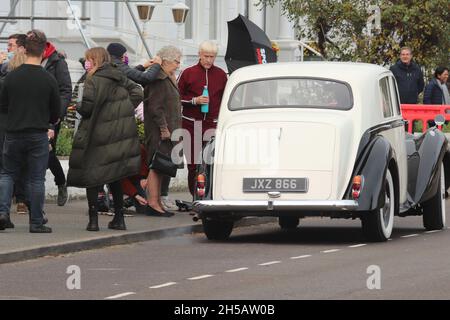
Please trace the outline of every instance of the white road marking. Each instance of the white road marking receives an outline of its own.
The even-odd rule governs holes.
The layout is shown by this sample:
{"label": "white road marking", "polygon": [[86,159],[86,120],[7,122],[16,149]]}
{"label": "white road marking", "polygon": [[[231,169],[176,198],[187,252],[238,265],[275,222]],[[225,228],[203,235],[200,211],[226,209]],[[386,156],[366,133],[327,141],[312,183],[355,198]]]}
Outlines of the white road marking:
{"label": "white road marking", "polygon": [[93,271],[120,271],[124,269],[116,268],[91,268],[93,269],[88,269],[86,270]]}
{"label": "white road marking", "polygon": [[425,232],[426,234],[437,233],[435,232],[440,232],[443,230],[434,230]]}
{"label": "white road marking", "polygon": [[304,255],[300,256],[297,256],[289,258],[293,260],[299,259],[302,259],[307,258],[312,256],[310,255]]}
{"label": "white road marking", "polygon": [[354,245],[348,247],[350,248],[357,248],[362,247],[368,245],[366,244],[357,244],[359,245]]}
{"label": "white road marking", "polygon": [[409,235],[401,236],[401,238],[406,238],[415,237],[419,235],[417,234],[413,234]]}
{"label": "white road marking", "polygon": [[337,252],[342,250],[340,249],[332,249],[330,250],[322,251],[322,253],[332,253]]}
{"label": "white road marking", "polygon": [[225,272],[230,273],[238,272],[250,269],[246,267],[242,267],[244,268],[239,268],[225,271]]}
{"label": "white road marking", "polygon": [[391,239],[388,239],[388,241],[392,241],[394,239],[389,238]]}
{"label": "white road marking", "polygon": [[259,266],[266,266],[270,265],[277,264],[281,263],[281,261],[270,261],[272,262],[268,262],[259,264]]}
{"label": "white road marking", "polygon": [[195,277],[188,278],[188,280],[199,280],[207,278],[213,277],[213,275],[211,275],[205,274],[207,275],[203,275]]}
{"label": "white road marking", "polygon": [[133,292],[125,292],[127,293],[123,293],[108,297],[104,298],[109,300],[121,298],[127,296],[131,295],[135,295],[137,293]]}
{"label": "white road marking", "polygon": [[166,283],[159,285],[148,287],[151,289],[157,289],[165,287],[172,286],[178,283],[174,282],[169,282],[167,283]]}

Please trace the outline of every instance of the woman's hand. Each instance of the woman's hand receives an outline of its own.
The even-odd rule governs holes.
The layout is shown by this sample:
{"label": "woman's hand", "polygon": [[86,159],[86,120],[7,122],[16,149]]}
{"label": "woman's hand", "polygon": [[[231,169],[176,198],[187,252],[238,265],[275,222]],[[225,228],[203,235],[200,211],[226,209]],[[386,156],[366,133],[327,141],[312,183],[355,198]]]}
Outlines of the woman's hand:
{"label": "woman's hand", "polygon": [[144,206],[148,205],[148,204],[147,200],[139,195],[136,195],[135,198],[137,202],[138,200],[139,204],[140,204]]}
{"label": "woman's hand", "polygon": [[169,140],[171,138],[171,134],[168,128],[160,128],[161,140]]}

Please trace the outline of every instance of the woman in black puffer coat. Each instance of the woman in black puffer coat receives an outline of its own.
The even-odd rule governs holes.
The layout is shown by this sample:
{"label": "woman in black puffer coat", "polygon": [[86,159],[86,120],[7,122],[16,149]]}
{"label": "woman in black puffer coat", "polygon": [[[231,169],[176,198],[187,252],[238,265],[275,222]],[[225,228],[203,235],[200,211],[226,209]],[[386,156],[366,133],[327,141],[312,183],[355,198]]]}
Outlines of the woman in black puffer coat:
{"label": "woman in black puffer coat", "polygon": [[82,117],[78,130],[74,138],[73,147],[69,162],[68,185],[87,188],[87,195],[89,207],[89,223],[87,227],[87,231],[98,231],[98,206],[97,201],[98,187],[108,183],[113,195],[115,214],[114,219],[108,225],[109,229],[125,230],[126,228],[123,216],[123,194],[121,186],[121,179],[137,174],[140,169],[140,149],[137,129],[134,116],[134,109],[143,100],[143,92],[141,87],[126,77],[123,73],[110,63],[110,56],[104,48],[92,48],[86,52],[86,67],[88,75],[84,85],[84,91],[81,105],[77,107],[77,111]]}

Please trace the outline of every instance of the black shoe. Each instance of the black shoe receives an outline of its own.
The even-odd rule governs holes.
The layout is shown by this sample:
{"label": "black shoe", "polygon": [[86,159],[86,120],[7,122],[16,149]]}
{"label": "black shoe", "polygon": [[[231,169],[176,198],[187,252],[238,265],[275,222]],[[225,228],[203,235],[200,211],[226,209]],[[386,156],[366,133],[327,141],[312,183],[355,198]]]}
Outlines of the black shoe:
{"label": "black shoe", "polygon": [[57,205],[60,206],[64,206],[68,199],[68,196],[67,187],[64,183],[64,185],[60,185],[58,186],[58,190]]}
{"label": "black shoe", "polygon": [[49,227],[42,225],[38,226],[34,225],[30,225],[29,233],[52,233],[52,229]]}
{"label": "black shoe", "polygon": [[15,226],[12,222],[9,216],[8,219],[8,220],[5,226],[6,229],[11,229],[15,228]]}
{"label": "black shoe", "polygon": [[[46,215],[45,211],[42,211],[42,224],[45,225],[48,223],[48,219]],[[29,211],[29,222],[31,225],[31,214]]]}
{"label": "black shoe", "polygon": [[87,231],[99,231],[98,218],[98,212],[94,210],[89,210],[89,220],[88,224],[86,228]]}
{"label": "black shoe", "polygon": [[147,206],[146,209],[146,215],[148,216],[165,217],[171,217],[175,214],[174,213],[167,211],[161,212],[155,209],[150,206]]}
{"label": "black shoe", "polygon": [[7,214],[0,214],[0,230],[5,230],[6,227],[9,220],[9,218]]}
{"label": "black shoe", "polygon": [[109,221],[108,227],[109,229],[118,230],[126,230],[126,227],[123,214],[123,209],[121,210],[115,210],[115,214],[113,219],[110,223]]}

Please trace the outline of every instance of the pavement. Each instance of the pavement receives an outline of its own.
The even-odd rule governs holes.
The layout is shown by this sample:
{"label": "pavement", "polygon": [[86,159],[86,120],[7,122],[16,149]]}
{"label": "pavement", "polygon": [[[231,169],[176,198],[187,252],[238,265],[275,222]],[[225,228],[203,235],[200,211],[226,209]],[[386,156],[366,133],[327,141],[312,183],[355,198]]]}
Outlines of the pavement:
{"label": "pavement", "polygon": [[[151,217],[140,214],[134,214],[130,217],[124,218],[127,226],[127,231],[108,230],[107,223],[112,220],[112,216],[100,215],[99,220],[100,232],[89,232],[85,230],[88,220],[86,200],[69,201],[64,207],[59,207],[54,203],[46,203],[44,209],[49,219],[48,226],[52,227],[54,233],[48,234],[35,234],[29,233],[28,215],[19,214],[15,213],[15,204],[11,209],[11,219],[15,225],[15,229],[7,229],[0,232],[0,264],[33,259],[48,256],[56,256],[79,251],[97,249],[105,247],[132,243],[202,232],[202,222],[193,222],[193,212],[176,211],[174,216],[169,218],[161,217]],[[274,218],[264,219],[257,219],[249,218],[242,221],[240,225],[249,225],[270,222]],[[171,199],[190,200],[190,195],[186,193],[171,193]]]}

